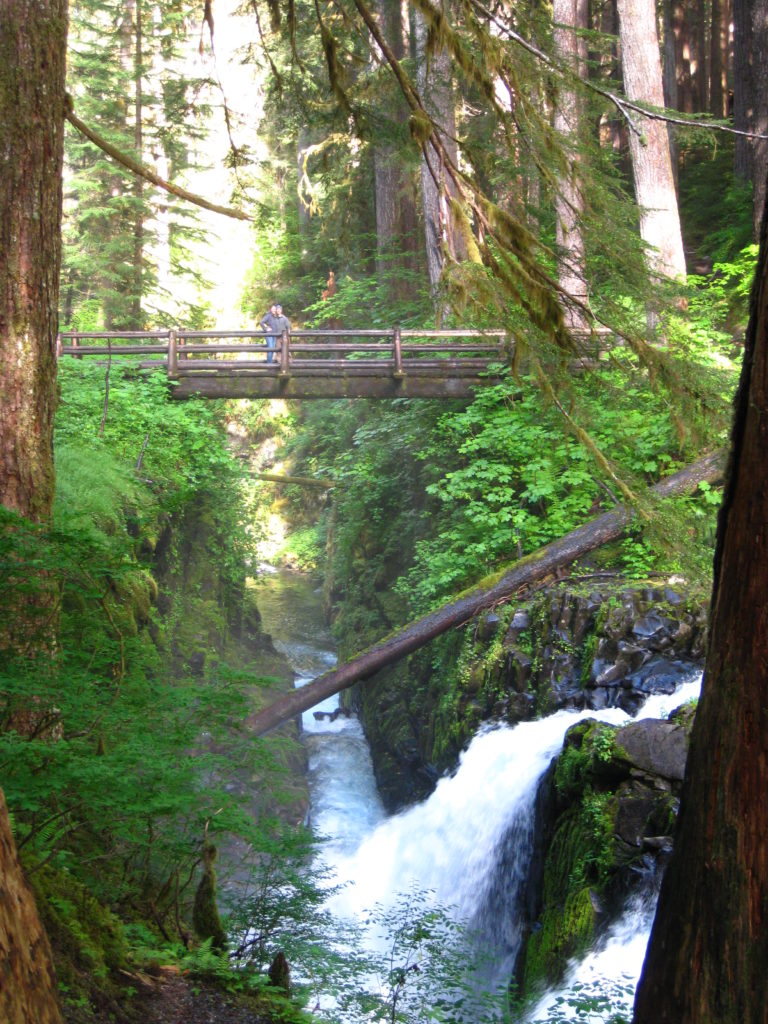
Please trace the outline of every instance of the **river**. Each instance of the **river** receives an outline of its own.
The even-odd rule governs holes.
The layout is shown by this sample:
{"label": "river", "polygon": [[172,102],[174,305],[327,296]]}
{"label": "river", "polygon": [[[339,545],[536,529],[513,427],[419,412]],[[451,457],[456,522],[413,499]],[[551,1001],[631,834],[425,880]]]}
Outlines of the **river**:
{"label": "river", "polygon": [[[521,941],[521,899],[533,845],[534,803],[538,784],[571,724],[594,713],[561,712],[534,722],[482,729],[464,752],[455,773],[440,780],[431,797],[394,816],[386,816],[376,790],[369,750],[359,723],[355,717],[328,718],[339,705],[337,696],[303,715],[304,741],[308,749],[311,827],[325,839],[319,857],[341,889],[330,900],[331,909],[341,919],[376,923],[362,943],[415,973],[397,996],[405,1020],[425,1020],[428,1001],[454,1001],[441,1019],[471,1024],[500,1019],[498,1010],[470,1003],[472,1009],[460,1010],[457,994],[468,987],[454,976],[445,990],[437,991],[435,979],[442,967],[455,973],[455,963],[469,956],[462,939],[452,950],[419,949],[418,971],[411,967],[410,953],[395,946],[410,918],[430,917],[441,943],[452,943],[454,919],[470,932],[492,966],[480,970],[476,977],[503,990]],[[631,1003],[652,919],[653,894],[633,903],[595,951],[571,967],[563,989],[548,994],[524,1019],[530,1022],[580,1019],[579,1007],[587,996],[593,1001],[593,1021],[608,1019],[609,1010],[631,1014]],[[260,575],[257,598],[265,629],[297,675],[296,685],[303,685],[335,664],[334,642],[322,619],[320,594],[312,580],[294,572],[267,570]],[[659,717],[697,693],[699,681],[694,679],[672,697],[650,699],[638,717]],[[319,1003],[317,1010],[325,1019],[365,1020],[382,1018],[334,1013],[334,1005]],[[629,721],[626,713],[614,708],[600,713],[600,718],[615,725]],[[381,1000],[393,999],[392,981],[379,978]]]}

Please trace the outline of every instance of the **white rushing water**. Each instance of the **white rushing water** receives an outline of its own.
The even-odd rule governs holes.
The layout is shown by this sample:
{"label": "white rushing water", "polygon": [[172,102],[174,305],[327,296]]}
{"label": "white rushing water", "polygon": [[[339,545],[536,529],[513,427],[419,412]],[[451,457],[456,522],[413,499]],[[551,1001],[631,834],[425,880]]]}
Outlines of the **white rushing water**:
{"label": "white rushing water", "polygon": [[[394,908],[405,894],[423,893],[478,932],[488,948],[495,946],[499,978],[508,978],[522,935],[521,901],[533,846],[534,811],[539,781],[562,744],[567,729],[588,716],[618,726],[631,720],[621,709],[578,712],[562,711],[539,721],[485,728],[472,740],[453,775],[441,779],[431,797],[397,815],[386,817],[375,788],[370,753],[356,718],[327,718],[337,707],[338,698],[332,698],[321,707],[302,716],[309,755],[312,826],[326,839],[321,858],[341,888],[330,905],[338,916],[362,921],[376,908]],[[564,995],[575,986],[611,994],[614,1007],[623,1001],[629,1007],[642,962],[652,919],[653,900],[632,905],[605,937],[601,947],[571,967],[562,989],[548,994],[527,1018],[532,1022],[546,1020],[557,1006],[559,1019],[572,1019]],[[327,634],[300,640],[284,638],[265,615],[265,626],[276,635],[276,645],[300,672],[299,686],[333,665],[334,655]],[[674,708],[699,695],[699,678],[680,687],[673,696],[649,698],[636,718],[664,717]]]}

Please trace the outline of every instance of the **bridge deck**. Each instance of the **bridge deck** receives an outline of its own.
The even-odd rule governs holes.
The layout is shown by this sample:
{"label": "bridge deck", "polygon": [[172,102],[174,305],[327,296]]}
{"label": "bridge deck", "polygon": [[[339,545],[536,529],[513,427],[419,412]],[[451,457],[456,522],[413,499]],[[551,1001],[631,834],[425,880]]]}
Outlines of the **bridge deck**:
{"label": "bridge deck", "polygon": [[501,366],[509,361],[513,347],[503,330],[395,330],[298,330],[275,337],[273,349],[260,331],[186,331],[181,329],[147,332],[65,332],[59,335],[57,349],[59,356],[112,358],[136,357],[141,367],[165,372],[174,385],[173,397],[238,398],[273,397],[298,398],[469,398],[477,386],[497,380]]}

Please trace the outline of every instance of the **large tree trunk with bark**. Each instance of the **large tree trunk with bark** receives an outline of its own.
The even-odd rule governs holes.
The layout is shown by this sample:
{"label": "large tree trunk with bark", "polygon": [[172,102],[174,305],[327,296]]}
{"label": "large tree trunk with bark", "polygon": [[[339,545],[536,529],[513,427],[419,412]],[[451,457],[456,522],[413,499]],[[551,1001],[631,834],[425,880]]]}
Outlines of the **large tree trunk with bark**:
{"label": "large tree trunk with bark", "polygon": [[56,995],[56,981],[48,941],[39,919],[34,901],[25,881],[10,829],[7,806],[0,790],[0,979],[0,1020],[5,1024],[60,1024],[62,1018]]}
{"label": "large tree trunk with bark", "polygon": [[664,879],[648,951],[636,998],[634,1024],[764,1024],[768,1019],[768,717],[768,477],[765,455],[768,445],[768,260],[764,225],[741,380],[737,395],[728,478],[718,526],[708,653],[701,696],[692,735],[673,854]]}
{"label": "large tree trunk with bark", "polygon": [[[755,133],[764,136],[768,135],[768,0],[752,0],[752,66],[754,113],[752,126]],[[754,189],[753,198],[753,219],[755,238],[758,238],[766,201],[766,176],[768,172],[768,138],[754,138],[753,143],[751,169]]]}
{"label": "large tree trunk with bark", "polygon": [[[768,0],[733,0],[734,52],[734,69],[733,80],[734,126],[740,131],[768,135]],[[766,198],[766,175],[768,171],[768,140],[738,136],[735,140],[735,172],[738,177],[753,184],[753,213],[754,235],[758,239]]]}
{"label": "large tree trunk with bark", "polygon": [[710,111],[715,118],[722,118],[728,115],[728,76],[730,9],[729,0],[712,0],[711,9],[710,68]]}
{"label": "large tree trunk with bark", "polygon": [[[65,98],[66,0],[0,0],[0,396],[0,503],[38,522],[50,517],[53,500],[53,418],[56,402],[56,370],[55,357],[60,259],[61,186]],[[45,1024],[61,1020],[50,951],[16,855],[5,802],[0,793],[0,1019],[6,1024]]]}
{"label": "large tree trunk with bark", "polygon": [[[397,147],[390,139],[376,142],[373,155],[374,173],[377,252],[377,273],[380,280],[390,280],[389,293],[396,306],[402,300],[416,295],[417,244],[417,220],[414,184]],[[379,17],[383,35],[396,59],[401,60],[406,56],[406,33],[400,0],[378,0]],[[399,90],[386,90],[383,99],[384,113],[396,124],[404,124],[408,116],[408,109]]]}
{"label": "large tree trunk with bark", "polygon": [[[753,103],[752,68],[752,39],[750,5],[750,0],[733,0],[733,111],[734,127],[740,132],[747,132],[751,130]],[[750,180],[750,141],[742,135],[737,135],[734,141],[735,148],[734,169],[735,175],[745,181]]]}
{"label": "large tree trunk with bark", "polygon": [[[651,249],[649,260],[652,273],[659,278],[685,279],[686,269],[676,192],[666,124],[634,114],[635,130],[630,132],[630,146],[636,197],[639,208],[641,238]],[[664,107],[664,100],[655,7],[653,0],[618,0],[619,28],[623,76],[626,94],[630,100],[658,107]]]}
{"label": "large tree trunk with bark", "polygon": [[[424,219],[427,265],[432,293],[437,294],[446,254],[461,260],[466,254],[463,239],[454,229],[449,199],[454,190],[442,164],[440,154],[431,141],[427,141],[421,164],[422,205]],[[447,51],[438,47],[430,53],[428,43],[428,26],[422,13],[416,13],[417,54],[420,62],[418,80],[420,94],[447,156],[455,165],[458,160],[456,137],[456,120],[451,57]]]}
{"label": "large tree trunk with bark", "polygon": [[[590,321],[583,308],[588,304],[584,239],[580,228],[584,205],[580,178],[578,148],[583,116],[581,99],[575,86],[564,85],[559,91],[554,117],[554,129],[563,136],[568,152],[566,173],[561,176],[555,202],[556,224],[556,238],[558,249],[558,283],[575,302],[565,302],[564,312],[566,325],[573,330],[588,330]],[[579,78],[585,78],[587,70],[587,43],[585,35],[579,35],[579,31],[586,32],[589,26],[589,0],[554,0],[553,11],[555,48],[558,56]]]}
{"label": "large tree trunk with bark", "polygon": [[53,499],[53,419],[56,403],[55,339],[57,330],[60,236],[66,10],[64,0],[0,0],[0,395],[0,503],[38,521],[49,517]]}

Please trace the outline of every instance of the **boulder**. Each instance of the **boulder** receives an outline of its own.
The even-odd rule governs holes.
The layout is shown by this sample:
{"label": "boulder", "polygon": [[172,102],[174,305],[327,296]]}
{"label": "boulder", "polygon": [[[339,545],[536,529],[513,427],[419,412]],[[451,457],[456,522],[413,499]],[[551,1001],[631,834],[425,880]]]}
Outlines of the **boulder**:
{"label": "boulder", "polygon": [[652,719],[647,719],[638,722],[634,722],[618,730],[616,737],[616,744],[620,754],[631,766],[642,772],[680,782],[684,777],[688,746],[688,739],[685,728],[678,723]]}

